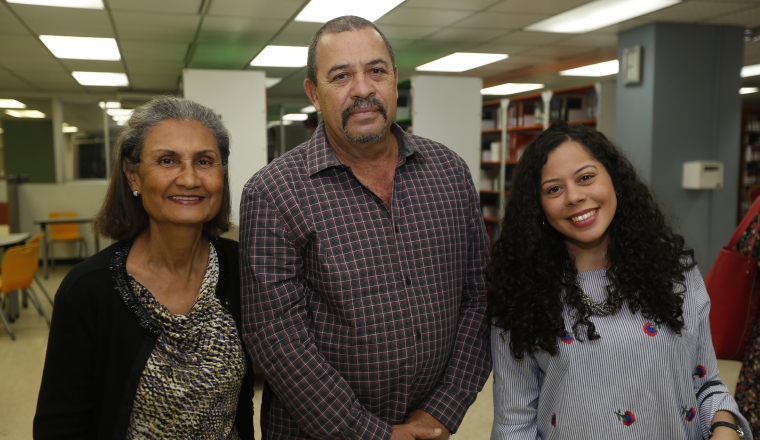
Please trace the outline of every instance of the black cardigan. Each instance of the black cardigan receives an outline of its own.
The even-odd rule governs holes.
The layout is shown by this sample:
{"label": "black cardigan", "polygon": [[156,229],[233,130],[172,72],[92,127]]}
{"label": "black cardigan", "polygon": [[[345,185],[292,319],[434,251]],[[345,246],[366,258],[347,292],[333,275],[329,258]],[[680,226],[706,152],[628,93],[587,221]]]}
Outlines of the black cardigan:
{"label": "black cardigan", "polygon": [[[134,295],[124,295],[124,288],[129,288],[126,270],[126,258],[131,242],[120,242],[110,246],[72,269],[65,277],[56,294],[47,352],[33,429],[35,439],[57,438],[98,439],[123,439],[126,434],[135,395],[142,372],[154,348],[157,332],[156,324],[137,303]],[[222,304],[231,314],[236,322],[239,336],[241,331],[241,316],[238,253],[238,242],[225,239],[218,239],[212,242],[217,250],[220,271],[216,294]],[[242,440],[253,440],[253,374],[250,359],[246,352],[246,370],[240,395],[235,424]]]}

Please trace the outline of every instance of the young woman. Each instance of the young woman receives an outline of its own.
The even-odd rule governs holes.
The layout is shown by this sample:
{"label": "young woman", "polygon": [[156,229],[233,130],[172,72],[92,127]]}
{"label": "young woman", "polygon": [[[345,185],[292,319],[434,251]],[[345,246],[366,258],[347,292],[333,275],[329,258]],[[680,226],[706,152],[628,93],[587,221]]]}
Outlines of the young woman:
{"label": "young woman", "polygon": [[500,235],[494,246],[490,268],[489,315],[493,322],[492,337],[495,415],[491,439],[575,439],[608,438],[725,439],[752,438],[746,423],[718,373],[708,325],[709,300],[691,251],[685,248],[683,238],[671,230],[647,187],[637,175],[632,165],[603,134],[582,126],[570,126],[560,121],[541,134],[526,150],[517,168]]}

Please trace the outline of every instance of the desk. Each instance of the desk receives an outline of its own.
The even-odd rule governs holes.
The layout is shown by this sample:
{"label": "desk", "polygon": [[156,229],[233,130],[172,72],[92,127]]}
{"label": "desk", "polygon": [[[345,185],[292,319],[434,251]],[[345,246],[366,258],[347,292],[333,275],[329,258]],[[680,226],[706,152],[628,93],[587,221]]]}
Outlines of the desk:
{"label": "desk", "polygon": [[[46,279],[48,276],[48,257],[49,241],[47,231],[48,224],[57,223],[91,223],[94,219],[90,217],[62,217],[60,218],[45,218],[32,220],[34,224],[38,224],[45,235],[45,248],[43,262],[43,274]],[[99,252],[99,240],[97,234],[93,234],[95,246],[95,252]]]}
{"label": "desk", "polygon": [[28,239],[31,235],[30,233],[14,233],[4,236],[0,236],[0,248],[4,249],[10,246],[16,245],[21,243]]}

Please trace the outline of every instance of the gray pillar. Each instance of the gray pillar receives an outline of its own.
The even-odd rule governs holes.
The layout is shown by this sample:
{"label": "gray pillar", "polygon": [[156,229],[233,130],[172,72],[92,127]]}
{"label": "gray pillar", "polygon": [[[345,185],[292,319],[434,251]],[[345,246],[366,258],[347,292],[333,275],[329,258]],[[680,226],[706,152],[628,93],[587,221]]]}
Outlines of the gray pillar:
{"label": "gray pillar", "polygon": [[[722,246],[726,244],[735,226],[740,145],[741,101],[739,90],[741,86],[740,72],[743,58],[743,31],[742,27],[656,23],[621,33],[618,37],[618,58],[624,68],[622,53],[627,48],[640,44],[643,50],[641,83],[624,85],[621,73],[617,86],[617,142],[653,189],[658,201],[676,230],[684,236],[689,246],[695,249],[698,263],[703,274],[709,269]],[[694,160],[718,160],[724,163],[724,187],[718,190],[686,190],[681,187],[682,162]]]}

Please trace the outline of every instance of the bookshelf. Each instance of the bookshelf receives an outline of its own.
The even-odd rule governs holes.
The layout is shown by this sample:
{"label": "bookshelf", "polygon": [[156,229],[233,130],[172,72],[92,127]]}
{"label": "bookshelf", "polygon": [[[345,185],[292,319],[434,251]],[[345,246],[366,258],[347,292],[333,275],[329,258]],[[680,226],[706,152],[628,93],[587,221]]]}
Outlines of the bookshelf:
{"label": "bookshelf", "polygon": [[[482,105],[480,184],[481,209],[488,233],[492,241],[498,236],[499,221],[502,217],[506,199],[510,195],[512,173],[526,147],[552,122],[558,119],[564,120],[571,124],[582,124],[595,127],[597,123],[597,114],[599,102],[599,94],[595,85],[588,85],[579,87],[543,91],[539,93],[531,93],[507,99],[484,101]],[[758,131],[758,144],[760,148],[760,131]],[[760,119],[760,108],[757,115]]]}
{"label": "bookshelf", "polygon": [[760,196],[760,107],[744,107],[742,111],[741,147],[740,152],[740,166],[738,195],[737,224],[741,221],[756,197]]}

